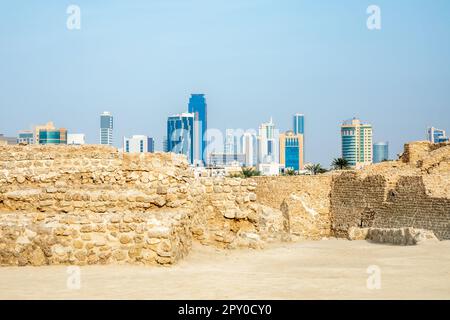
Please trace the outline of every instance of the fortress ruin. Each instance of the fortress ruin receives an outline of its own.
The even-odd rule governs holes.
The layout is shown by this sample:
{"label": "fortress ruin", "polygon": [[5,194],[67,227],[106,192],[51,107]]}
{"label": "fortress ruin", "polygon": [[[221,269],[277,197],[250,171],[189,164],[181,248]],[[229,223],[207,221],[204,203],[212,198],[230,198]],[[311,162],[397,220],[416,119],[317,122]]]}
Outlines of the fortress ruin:
{"label": "fortress ruin", "polygon": [[405,151],[399,160],[372,165],[362,170],[337,171],[317,176],[291,176],[242,178],[195,178],[184,156],[166,153],[144,154],[124,154],[111,147],[91,146],[0,146],[0,266],[11,266],[63,264],[119,264],[170,265],[188,255],[193,241],[221,248],[264,248],[268,243],[282,241],[318,240],[328,237],[339,237],[405,245],[419,243],[424,240],[450,239],[450,144],[431,144],[427,142],[416,142],[405,145]]}

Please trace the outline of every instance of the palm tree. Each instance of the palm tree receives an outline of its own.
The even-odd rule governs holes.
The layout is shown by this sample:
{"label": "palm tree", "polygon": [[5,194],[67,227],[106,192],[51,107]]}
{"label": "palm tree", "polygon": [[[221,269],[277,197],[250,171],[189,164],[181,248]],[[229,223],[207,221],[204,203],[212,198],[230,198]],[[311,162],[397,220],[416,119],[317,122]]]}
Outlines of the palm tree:
{"label": "palm tree", "polygon": [[348,169],[350,166],[348,160],[344,158],[335,158],[332,163],[333,168],[336,170],[341,170]]}
{"label": "palm tree", "polygon": [[296,175],[296,174],[295,170],[291,169],[287,169],[284,171],[284,175],[288,176],[292,176]]}
{"label": "palm tree", "polygon": [[249,178],[255,176],[260,176],[261,174],[261,172],[251,167],[243,167],[242,169],[242,173],[245,178]]}
{"label": "palm tree", "polygon": [[327,170],[323,168],[320,164],[310,164],[305,167],[306,170],[310,171],[312,175],[316,175],[318,174],[327,172]]}

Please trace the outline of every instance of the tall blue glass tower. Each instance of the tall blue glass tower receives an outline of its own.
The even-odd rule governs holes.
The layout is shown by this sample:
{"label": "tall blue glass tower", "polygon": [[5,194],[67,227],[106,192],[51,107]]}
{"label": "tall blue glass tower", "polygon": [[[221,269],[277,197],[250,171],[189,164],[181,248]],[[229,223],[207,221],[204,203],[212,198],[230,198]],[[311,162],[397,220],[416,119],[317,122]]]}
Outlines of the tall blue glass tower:
{"label": "tall blue glass tower", "polygon": [[304,115],[302,114],[295,114],[293,117],[293,130],[294,134],[304,134]]}
{"label": "tall blue glass tower", "polygon": [[166,146],[167,152],[172,152],[187,155],[188,161],[192,164],[194,160],[194,130],[195,132],[194,114],[188,113],[185,113],[168,117],[167,124],[167,141]]}
{"label": "tall blue glass tower", "polygon": [[194,119],[197,123],[198,129],[198,135],[199,136],[195,137],[198,148],[198,154],[201,159],[193,159],[196,160],[201,160],[205,165],[207,157],[205,153],[207,144],[207,106],[204,94],[192,94],[189,100],[188,108],[188,112],[194,114]]}

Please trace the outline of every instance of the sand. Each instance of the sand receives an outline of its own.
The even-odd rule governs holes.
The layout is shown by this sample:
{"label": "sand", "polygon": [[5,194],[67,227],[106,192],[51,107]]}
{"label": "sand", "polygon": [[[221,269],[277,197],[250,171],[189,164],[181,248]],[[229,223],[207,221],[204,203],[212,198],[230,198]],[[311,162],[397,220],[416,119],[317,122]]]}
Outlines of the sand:
{"label": "sand", "polygon": [[[365,241],[324,240],[274,245],[264,250],[220,250],[195,244],[189,256],[174,267],[156,267],[117,265],[80,267],[81,275],[80,289],[68,289],[67,284],[67,266],[23,267],[0,267],[0,299],[450,299],[450,241],[408,247],[373,244]],[[368,289],[367,284],[367,268],[372,265],[377,266],[381,273],[381,289]]]}

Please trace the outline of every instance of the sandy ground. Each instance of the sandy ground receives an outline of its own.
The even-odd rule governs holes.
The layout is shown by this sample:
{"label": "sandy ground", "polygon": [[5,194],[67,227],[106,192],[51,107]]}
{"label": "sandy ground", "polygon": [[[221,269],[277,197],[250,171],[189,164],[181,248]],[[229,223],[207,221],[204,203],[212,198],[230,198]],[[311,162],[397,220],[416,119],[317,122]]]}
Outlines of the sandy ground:
{"label": "sandy ground", "polygon": [[[81,267],[81,289],[67,289],[67,266],[31,267],[0,267],[0,299],[450,299],[450,241],[424,245],[406,247],[372,244],[364,241],[324,240],[324,241],[283,244],[259,251],[251,250],[226,251],[195,245],[189,256],[174,267],[118,266],[117,265]],[[369,276],[366,269],[372,265],[378,266],[381,273],[381,289],[368,289],[366,284]]]}

